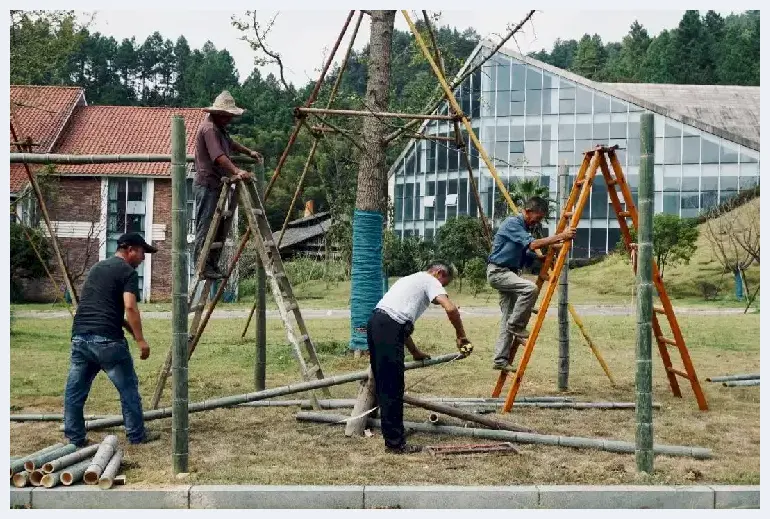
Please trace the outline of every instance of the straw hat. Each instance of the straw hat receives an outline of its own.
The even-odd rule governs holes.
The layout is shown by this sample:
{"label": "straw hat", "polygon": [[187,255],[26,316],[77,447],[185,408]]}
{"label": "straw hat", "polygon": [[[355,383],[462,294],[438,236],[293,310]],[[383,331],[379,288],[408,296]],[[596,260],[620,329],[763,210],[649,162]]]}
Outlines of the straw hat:
{"label": "straw hat", "polygon": [[235,100],[227,90],[225,90],[217,96],[212,106],[202,109],[205,111],[211,113],[226,113],[235,116],[241,116],[245,110],[236,106]]}

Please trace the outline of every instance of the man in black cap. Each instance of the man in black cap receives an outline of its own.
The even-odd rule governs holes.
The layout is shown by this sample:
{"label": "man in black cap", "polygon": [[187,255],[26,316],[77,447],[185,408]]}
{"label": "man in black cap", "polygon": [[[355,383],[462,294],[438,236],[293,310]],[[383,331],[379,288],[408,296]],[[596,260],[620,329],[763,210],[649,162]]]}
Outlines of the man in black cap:
{"label": "man in black cap", "polygon": [[143,335],[140,315],[137,304],[139,291],[137,268],[144,260],[145,254],[157,252],[155,248],[146,243],[139,233],[127,233],[118,238],[118,247],[115,256],[99,262],[92,267],[83,286],[81,297],[73,322],[71,344],[71,363],[65,390],[64,405],[64,417],[65,435],[71,443],[79,447],[87,444],[83,409],[93,381],[99,371],[103,370],[118,390],[127,437],[132,444],[144,443],[158,439],[160,434],[145,429],[140,395],[138,389],[138,380],[122,327],[126,329],[136,341],[141,353],[139,359],[147,359],[150,354],[150,348]]}

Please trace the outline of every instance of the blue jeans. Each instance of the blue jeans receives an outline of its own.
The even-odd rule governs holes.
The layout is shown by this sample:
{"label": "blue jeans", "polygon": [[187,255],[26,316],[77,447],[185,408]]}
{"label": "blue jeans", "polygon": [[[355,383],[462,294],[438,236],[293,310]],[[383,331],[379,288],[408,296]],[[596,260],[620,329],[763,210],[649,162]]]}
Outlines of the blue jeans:
{"label": "blue jeans", "polygon": [[143,416],[141,400],[138,389],[138,380],[126,339],[118,341],[93,334],[74,335],[71,344],[71,363],[65,390],[64,407],[64,417],[65,435],[75,446],[84,444],[86,437],[85,423],[83,409],[94,379],[99,372],[103,369],[119,392],[127,439],[132,443],[140,443],[144,438],[146,433]]}

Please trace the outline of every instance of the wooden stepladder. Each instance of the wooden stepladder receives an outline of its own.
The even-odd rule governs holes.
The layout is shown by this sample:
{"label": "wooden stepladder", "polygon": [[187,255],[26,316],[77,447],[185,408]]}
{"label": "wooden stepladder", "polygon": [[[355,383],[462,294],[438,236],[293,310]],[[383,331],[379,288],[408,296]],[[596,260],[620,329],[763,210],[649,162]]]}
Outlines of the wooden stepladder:
{"label": "wooden stepladder", "polygon": [[[633,245],[629,226],[638,227],[638,215],[630,189],[615,153],[617,146],[609,147],[598,146],[593,150],[586,152],[566,205],[557,224],[556,233],[563,232],[567,225],[577,229],[583,210],[588,202],[595,175],[600,171],[604,178],[626,247],[629,251]],[[677,377],[689,380],[700,410],[707,410],[708,406],[670,301],[656,264],[653,260],[653,280],[660,302],[660,306],[654,306],[653,329],[662,361],[673,393],[677,398],[682,396]],[[534,312],[537,317],[527,340],[502,412],[509,412],[513,405],[546,315],[551,299],[558,285],[558,278],[568,257],[571,246],[571,240],[558,246],[550,246],[536,283],[539,290],[546,280],[548,285],[539,306]],[[673,338],[664,336],[657,314],[666,315]],[[672,366],[669,348],[678,350],[684,369],[678,369]],[[507,377],[507,372],[501,371],[492,396],[499,397]],[[518,345],[515,341],[510,353],[512,361]]]}
{"label": "wooden stepladder", "polygon": [[[324,375],[311,339],[289,281],[277,246],[273,239],[271,230],[262,201],[252,181],[223,179],[223,185],[207,236],[196,265],[195,281],[190,288],[188,297],[189,311],[194,314],[190,324],[188,343],[188,357],[192,355],[219,300],[240,256],[236,254],[231,260],[215,295],[211,296],[213,280],[204,277],[203,272],[209,251],[223,248],[233,224],[238,206],[244,211],[247,223],[247,234],[254,237],[258,253],[264,267],[272,294],[300,367],[301,374],[304,380],[323,379]],[[171,367],[172,355],[170,349],[159,376],[152,402],[152,408],[157,410]],[[329,388],[321,388],[324,397],[330,397]],[[318,409],[316,395],[314,391],[311,396],[314,406]]]}

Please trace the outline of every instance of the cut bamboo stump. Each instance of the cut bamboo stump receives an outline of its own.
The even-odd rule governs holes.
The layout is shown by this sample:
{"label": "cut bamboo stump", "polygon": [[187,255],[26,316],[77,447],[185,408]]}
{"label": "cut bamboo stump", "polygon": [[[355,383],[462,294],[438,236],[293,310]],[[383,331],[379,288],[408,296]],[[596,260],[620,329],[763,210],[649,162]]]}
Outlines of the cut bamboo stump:
{"label": "cut bamboo stump", "polygon": [[72,453],[45,463],[42,467],[43,472],[47,474],[55,472],[74,464],[94,455],[98,449],[100,445],[91,445]]}
{"label": "cut bamboo stump", "polygon": [[82,480],[86,471],[89,467],[92,460],[87,459],[71,466],[60,472],[60,483],[66,486],[69,486]]}
{"label": "cut bamboo stump", "polygon": [[[404,426],[407,430],[453,436],[466,436],[494,440],[533,444],[540,444],[554,446],[563,446],[575,448],[587,448],[617,453],[634,454],[635,450],[635,443],[631,442],[594,438],[548,435],[498,430],[445,426],[435,426],[428,423],[404,422]],[[692,457],[698,459],[710,459],[713,453],[710,449],[698,447],[662,445],[655,445],[654,450],[657,455]],[[296,415],[297,420],[302,421],[333,424],[339,423],[346,418],[342,415],[329,414],[320,412],[301,412]],[[380,420],[368,418],[367,426],[380,428]]]}
{"label": "cut bamboo stump", "polygon": [[42,470],[36,469],[29,474],[29,482],[32,486],[36,487],[41,486],[41,482],[45,474]]}
{"label": "cut bamboo stump", "polygon": [[428,401],[408,394],[404,394],[403,401],[408,404],[464,420],[480,424],[492,429],[522,432],[532,432],[531,429],[515,424],[480,415],[470,412],[464,411],[450,405]]}
{"label": "cut bamboo stump", "polygon": [[370,366],[368,372],[368,376],[366,380],[361,382],[357,398],[353,407],[350,420],[346,423],[345,436],[359,436],[363,435],[366,424],[366,419],[368,415],[368,411],[375,407],[375,380]]}
{"label": "cut bamboo stump", "polygon": [[63,447],[65,443],[57,443],[30,454],[26,456],[23,456],[11,462],[10,471],[10,477],[12,477],[15,473],[23,471],[25,467],[26,462],[35,458],[50,451]]}
{"label": "cut bamboo stump", "polygon": [[99,478],[117,450],[118,441],[116,435],[109,435],[104,438],[99,447],[90,464],[84,474],[83,479],[86,484],[90,485],[94,485],[98,483]]}
{"label": "cut bamboo stump", "polygon": [[48,462],[70,454],[76,451],[77,447],[73,443],[59,448],[51,450],[26,461],[25,461],[24,466],[25,470],[30,473],[35,470],[41,467]]}
{"label": "cut bamboo stump", "polygon": [[15,473],[11,478],[13,485],[18,488],[23,488],[28,484],[29,480],[29,476],[26,470],[21,472]]}
{"label": "cut bamboo stump", "polygon": [[114,454],[104,470],[98,481],[99,488],[104,490],[109,489],[113,486],[115,478],[120,467],[124,453],[122,449],[118,449]]}

